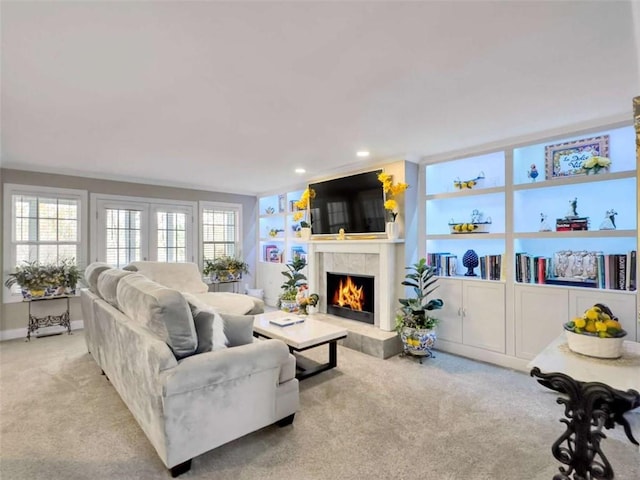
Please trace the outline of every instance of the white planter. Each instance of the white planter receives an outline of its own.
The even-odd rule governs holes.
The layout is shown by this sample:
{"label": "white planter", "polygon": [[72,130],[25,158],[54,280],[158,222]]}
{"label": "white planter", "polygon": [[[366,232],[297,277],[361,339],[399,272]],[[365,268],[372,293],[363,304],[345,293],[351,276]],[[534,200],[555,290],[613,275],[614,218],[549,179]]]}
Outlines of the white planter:
{"label": "white planter", "polygon": [[614,359],[622,356],[623,344],[625,336],[613,338],[601,338],[596,335],[578,334],[565,329],[569,349],[576,353],[592,357],[610,359]]}
{"label": "white planter", "polygon": [[311,236],[311,228],[309,227],[302,227],[300,230],[300,238],[303,240],[310,240]]}
{"label": "white planter", "polygon": [[386,230],[387,238],[391,240],[399,239],[398,238],[399,234],[398,225],[394,222],[387,222],[386,225]]}

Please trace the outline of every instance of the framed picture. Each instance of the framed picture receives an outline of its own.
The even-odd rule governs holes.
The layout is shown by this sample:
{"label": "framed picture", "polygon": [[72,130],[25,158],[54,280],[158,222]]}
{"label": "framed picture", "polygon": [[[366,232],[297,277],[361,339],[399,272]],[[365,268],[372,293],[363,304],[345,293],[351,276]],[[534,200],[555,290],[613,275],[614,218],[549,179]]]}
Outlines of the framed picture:
{"label": "framed picture", "polygon": [[608,157],[609,143],[609,136],[605,135],[552,145],[545,146],[546,172],[546,179],[587,174],[584,165],[591,157],[597,156]]}

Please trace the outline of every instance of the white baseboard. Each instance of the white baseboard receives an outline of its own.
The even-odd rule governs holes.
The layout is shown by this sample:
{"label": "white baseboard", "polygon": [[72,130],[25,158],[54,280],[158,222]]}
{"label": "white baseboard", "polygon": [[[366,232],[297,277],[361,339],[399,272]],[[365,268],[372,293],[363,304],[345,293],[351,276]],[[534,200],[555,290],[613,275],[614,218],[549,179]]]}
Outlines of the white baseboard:
{"label": "white baseboard", "polygon": [[461,356],[503,367],[528,373],[530,369],[526,368],[530,361],[507,355],[453,342],[450,342],[437,338],[435,349]]}
{"label": "white baseboard", "polygon": [[[9,340],[19,338],[26,338],[27,333],[26,331],[26,327],[22,328],[0,331],[0,341]],[[46,327],[39,329],[39,334],[46,334],[51,332],[55,332],[64,327],[56,326]],[[83,320],[71,320],[71,330],[84,329]]]}

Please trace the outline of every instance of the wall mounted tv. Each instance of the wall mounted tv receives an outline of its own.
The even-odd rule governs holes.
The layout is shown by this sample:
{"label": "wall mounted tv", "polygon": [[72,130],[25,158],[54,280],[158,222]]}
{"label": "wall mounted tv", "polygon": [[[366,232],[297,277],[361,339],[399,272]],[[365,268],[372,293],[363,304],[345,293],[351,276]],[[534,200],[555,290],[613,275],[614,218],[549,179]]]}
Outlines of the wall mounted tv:
{"label": "wall mounted tv", "polygon": [[384,193],[380,182],[377,177],[383,170],[376,170],[325,181],[309,184],[309,188],[315,191],[315,198],[310,199],[310,212],[313,234],[338,234],[341,227],[348,234],[384,233],[385,226]]}

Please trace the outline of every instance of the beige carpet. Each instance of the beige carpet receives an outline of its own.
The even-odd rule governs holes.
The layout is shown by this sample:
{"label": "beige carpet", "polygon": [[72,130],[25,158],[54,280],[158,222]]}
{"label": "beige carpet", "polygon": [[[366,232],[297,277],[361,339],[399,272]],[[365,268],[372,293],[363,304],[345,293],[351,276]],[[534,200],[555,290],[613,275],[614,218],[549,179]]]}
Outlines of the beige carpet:
{"label": "beige carpet", "polygon": [[[527,375],[441,353],[421,365],[413,358],[395,357],[384,361],[339,346],[338,368],[301,382],[301,408],[292,427],[269,427],[195,458],[191,470],[180,479],[299,479],[415,479],[438,480],[551,479],[559,467],[549,448],[564,429],[558,420],[563,412],[552,394]],[[38,338],[29,343],[19,340],[0,343],[0,476],[2,480],[37,479],[166,479],[170,476],[123,403],[87,352],[81,330],[71,335]],[[640,454],[619,429],[608,431],[602,447],[613,465],[617,480],[640,479]],[[320,348],[311,355],[320,361],[328,352]]]}

